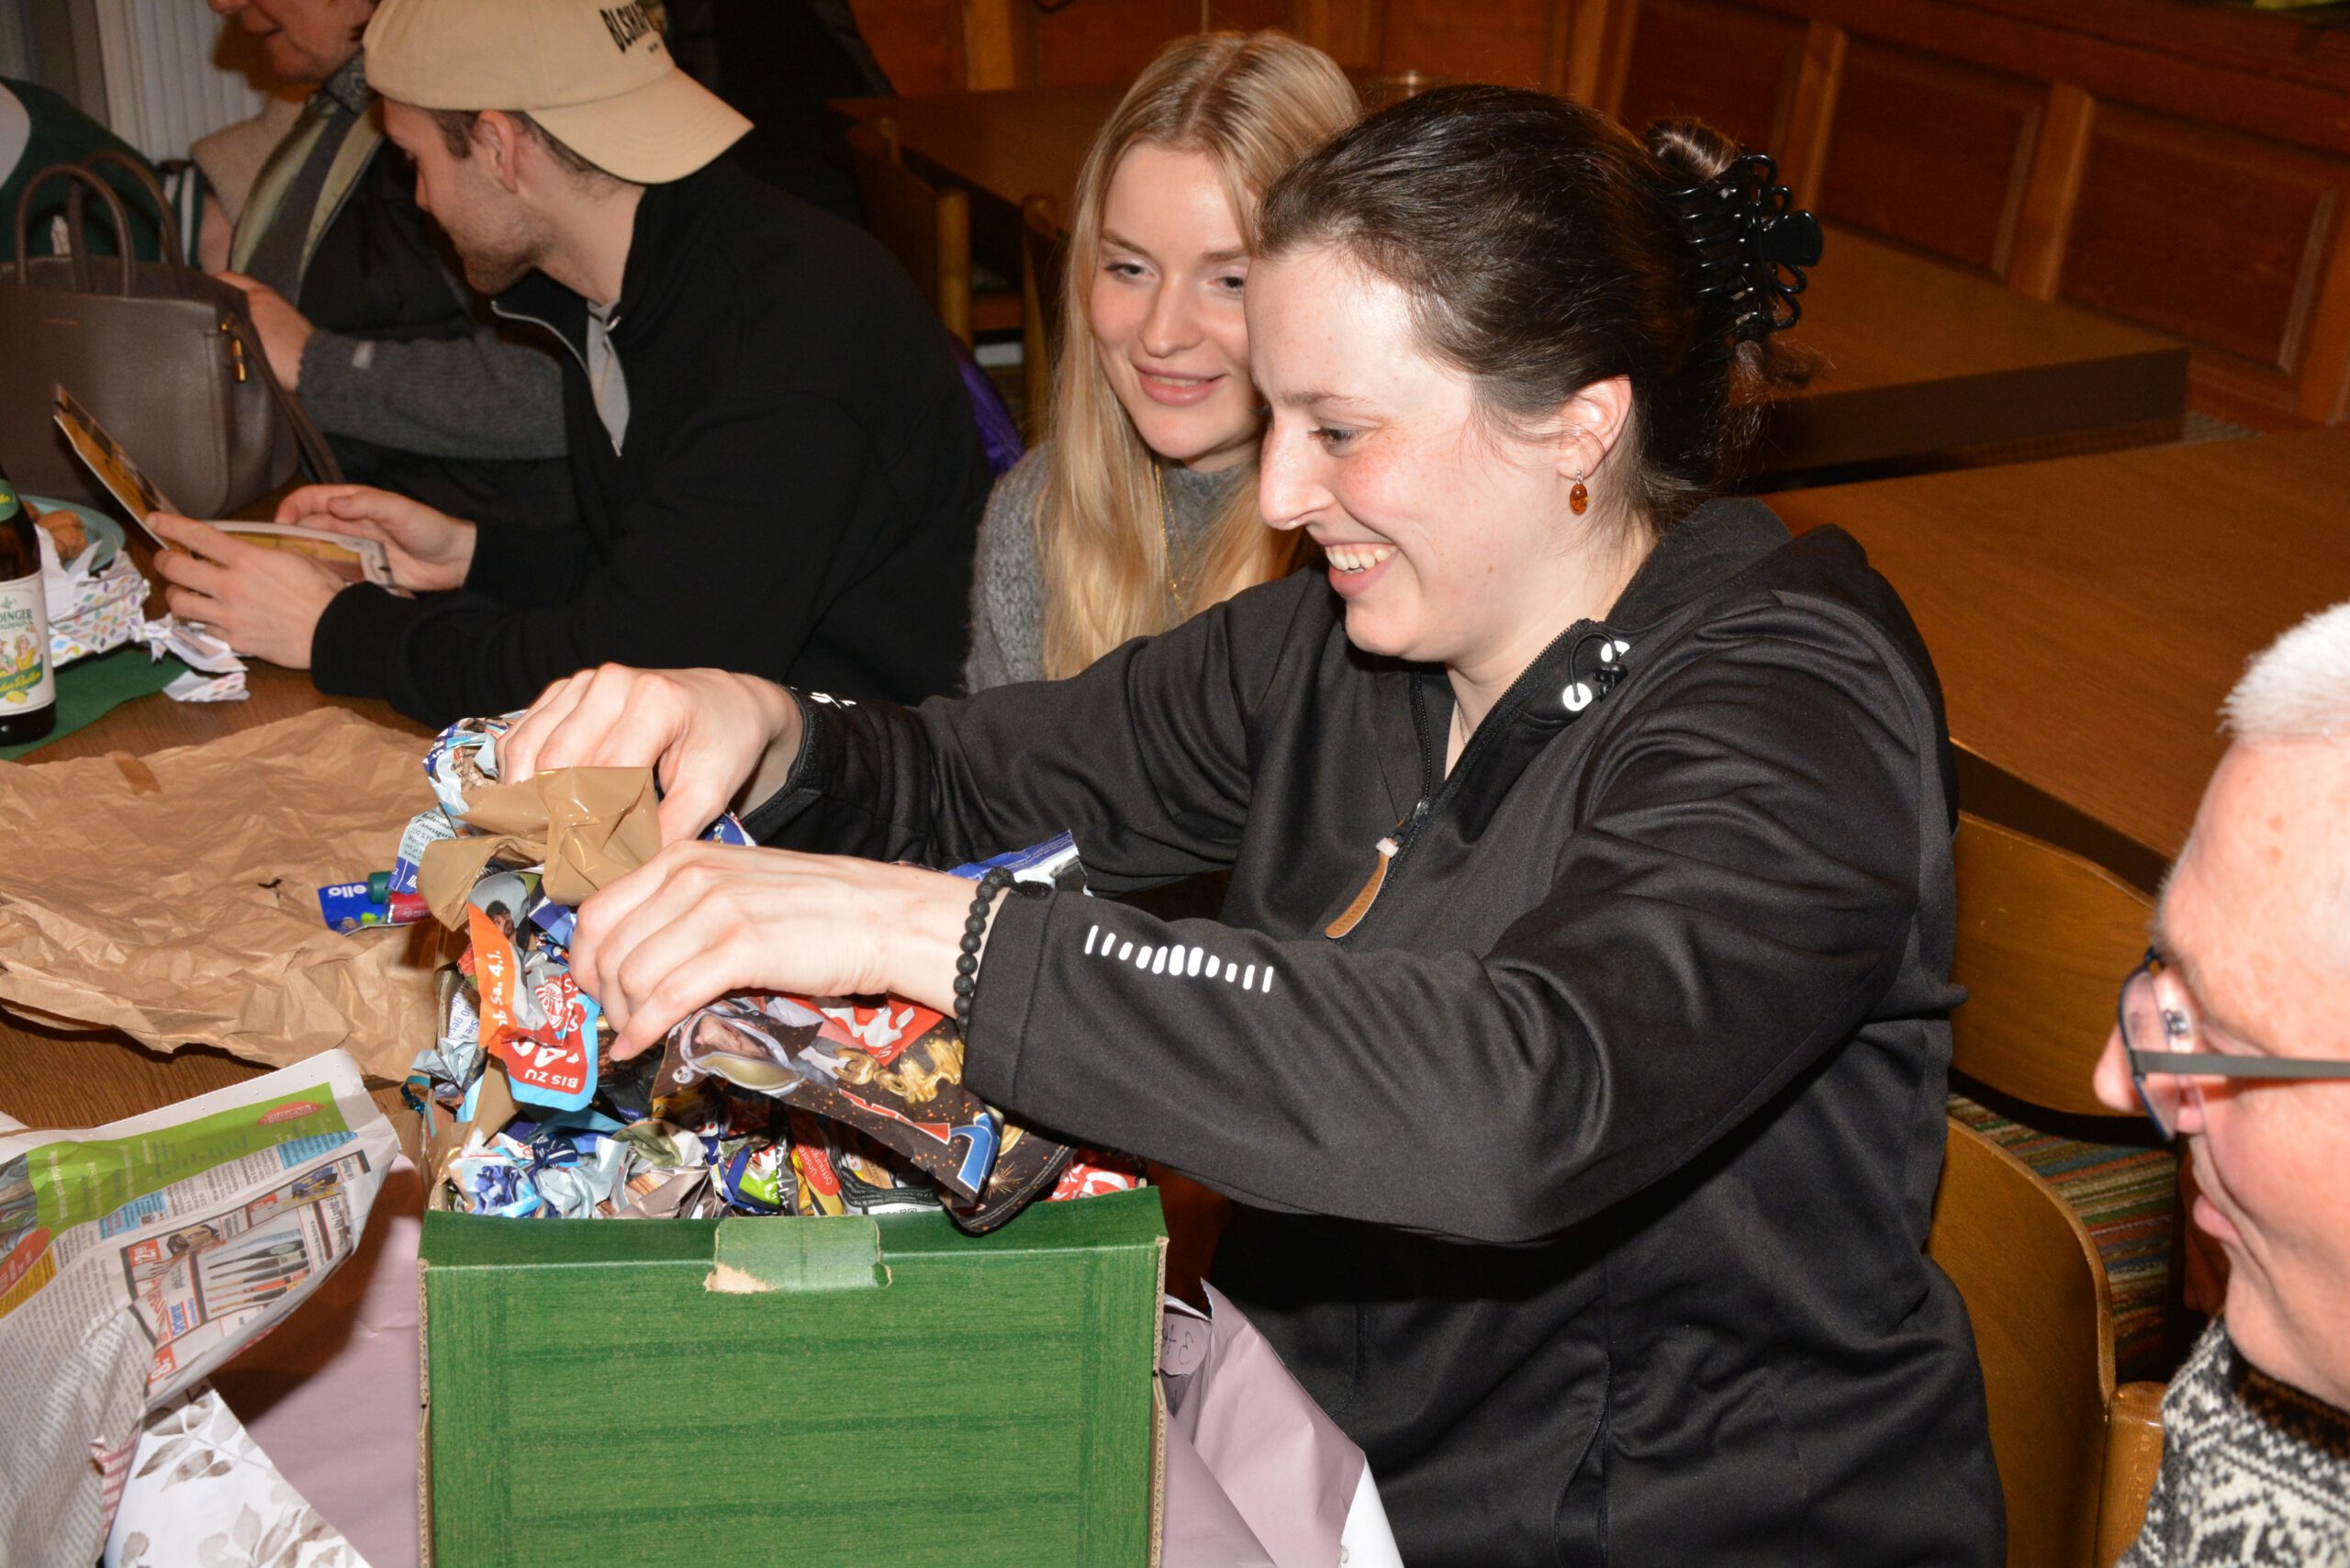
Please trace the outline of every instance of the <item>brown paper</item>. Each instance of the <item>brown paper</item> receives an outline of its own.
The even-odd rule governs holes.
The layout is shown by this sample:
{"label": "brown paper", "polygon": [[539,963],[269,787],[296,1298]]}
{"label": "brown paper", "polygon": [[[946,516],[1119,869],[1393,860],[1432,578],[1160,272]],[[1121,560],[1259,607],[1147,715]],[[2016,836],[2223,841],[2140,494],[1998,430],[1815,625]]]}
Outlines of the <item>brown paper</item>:
{"label": "brown paper", "polygon": [[[436,1109],[436,1131],[425,1144],[421,1158],[412,1157],[425,1176],[430,1208],[452,1207],[445,1182],[449,1162],[462,1153],[472,1134],[478,1129],[486,1137],[502,1129],[516,1117],[518,1109],[506,1071],[494,1060],[487,1064],[475,1100],[473,1118],[459,1121]],[[406,1119],[414,1126],[421,1120],[413,1114]]]}
{"label": "brown paper", "polygon": [[203,745],[152,753],[136,771],[104,757],[35,765],[0,763],[0,1002],[25,1014],[120,1030],[157,1051],[206,1043],[264,1065],[288,1065],[331,1047],[345,1049],[379,1082],[403,1079],[415,1052],[433,1038],[434,970],[442,940],[431,925],[341,935],[323,925],[315,889],[390,867],[406,821],[434,802],[420,764],[423,742],[339,710],[324,709]]}
{"label": "brown paper", "polygon": [[579,767],[550,770],[518,784],[476,787],[467,792],[468,823],[487,835],[442,841],[428,846],[420,867],[419,890],[438,920],[453,931],[462,927],[466,899],[483,869],[494,860],[519,867],[544,864],[543,893],[556,903],[576,906],[592,893],[648,860],[660,848],[652,772],[649,768]]}

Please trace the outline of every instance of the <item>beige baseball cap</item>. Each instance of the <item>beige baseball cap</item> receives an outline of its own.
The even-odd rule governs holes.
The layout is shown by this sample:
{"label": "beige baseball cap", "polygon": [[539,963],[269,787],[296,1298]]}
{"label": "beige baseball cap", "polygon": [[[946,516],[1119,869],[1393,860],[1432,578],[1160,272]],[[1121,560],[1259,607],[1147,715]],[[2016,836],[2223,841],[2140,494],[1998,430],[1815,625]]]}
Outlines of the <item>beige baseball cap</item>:
{"label": "beige baseball cap", "polygon": [[521,110],[579,155],[620,178],[644,185],[678,180],[709,163],[750,129],[750,122],[678,68],[642,0],[382,0],[364,31],[365,71],[370,87],[387,99],[426,109]]}

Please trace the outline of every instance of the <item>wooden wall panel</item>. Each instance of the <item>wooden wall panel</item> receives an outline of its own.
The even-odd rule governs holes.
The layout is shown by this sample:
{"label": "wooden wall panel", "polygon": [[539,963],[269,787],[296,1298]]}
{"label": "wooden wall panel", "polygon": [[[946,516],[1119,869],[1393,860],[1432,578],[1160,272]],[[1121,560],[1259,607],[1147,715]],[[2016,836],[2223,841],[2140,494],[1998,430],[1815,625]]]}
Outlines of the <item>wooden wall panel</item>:
{"label": "wooden wall panel", "polygon": [[902,95],[961,91],[967,84],[962,37],[962,6],[959,0],[851,0],[858,28],[896,89]]}
{"label": "wooden wall panel", "polygon": [[2046,95],[2043,85],[1853,38],[1846,51],[1818,191],[1819,209],[1826,215],[1994,275],[2005,275]]}
{"label": "wooden wall panel", "polygon": [[2108,106],[2096,118],[2061,279],[2061,296],[2221,351],[2287,375],[2299,369],[2343,185],[2350,182],[2350,162],[2323,158],[2191,122]]}
{"label": "wooden wall panel", "polygon": [[1792,87],[1807,32],[1804,22],[1717,0],[1640,0],[1635,8],[1627,1],[1631,34],[1623,83],[1611,106],[1623,122],[1638,130],[1658,118],[1695,116],[1750,147],[1771,148],[1780,140],[1791,112]]}
{"label": "wooden wall panel", "polygon": [[1391,73],[1415,71],[1460,82],[1491,82],[1528,87],[1543,87],[1546,32],[1550,23],[1550,0],[1386,0],[1382,67]]}
{"label": "wooden wall panel", "polygon": [[[1280,0],[1072,0],[1065,8],[1047,14],[1035,12],[1035,83],[1043,85],[1121,85],[1130,81],[1167,40],[1208,28],[1250,29],[1284,24],[1287,11]],[[1018,1],[1034,13],[1031,0]]]}

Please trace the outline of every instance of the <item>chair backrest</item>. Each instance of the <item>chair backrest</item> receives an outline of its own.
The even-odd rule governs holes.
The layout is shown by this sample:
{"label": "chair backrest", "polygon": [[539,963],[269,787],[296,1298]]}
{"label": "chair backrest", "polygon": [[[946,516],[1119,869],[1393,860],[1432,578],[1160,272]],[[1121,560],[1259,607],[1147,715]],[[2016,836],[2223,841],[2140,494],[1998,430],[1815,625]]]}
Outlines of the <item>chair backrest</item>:
{"label": "chair backrest", "polygon": [[2098,1541],[2107,1443],[2107,1408],[2115,1386],[2111,1321],[2103,1264],[2087,1230],[2064,1199],[2015,1157],[1953,1119],[1947,1125],[1946,1160],[1928,1241],[1928,1253],[1956,1284],[1968,1310],[1984,1375],[1992,1442],[2007,1507],[2009,1568],[2089,1568]]}
{"label": "chair backrest", "polygon": [[1045,435],[1051,388],[1051,357],[1058,337],[1064,248],[1060,217],[1056,204],[1050,196],[1032,195],[1022,202],[1022,307],[1024,432],[1032,444]]}
{"label": "chair backrest", "polygon": [[959,189],[934,187],[901,162],[894,122],[882,116],[850,128],[847,139],[849,167],[868,230],[901,261],[926,301],[968,349],[972,343],[972,268],[968,194]]}
{"label": "chair backrest", "polygon": [[2094,864],[2038,839],[1963,813],[1955,846],[1958,920],[1952,978],[1969,991],[1969,1000],[1953,1014],[1953,1070],[2015,1099],[2065,1113],[2102,1116],[2115,1114],[2094,1096],[2091,1073],[2113,1025],[2118,985],[2143,954],[2152,903],[2147,897]]}

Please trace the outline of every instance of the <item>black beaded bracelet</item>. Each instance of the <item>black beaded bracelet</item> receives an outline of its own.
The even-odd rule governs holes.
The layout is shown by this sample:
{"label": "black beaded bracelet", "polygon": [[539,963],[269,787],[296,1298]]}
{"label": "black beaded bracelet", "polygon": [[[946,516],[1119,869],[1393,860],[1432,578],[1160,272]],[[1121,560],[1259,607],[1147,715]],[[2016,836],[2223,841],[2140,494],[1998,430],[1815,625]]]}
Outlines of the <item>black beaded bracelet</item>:
{"label": "black beaded bracelet", "polygon": [[963,929],[953,989],[955,995],[954,1010],[958,1037],[968,1037],[973,996],[976,991],[979,949],[986,935],[995,898],[1013,884],[1013,873],[1000,867],[989,869],[980,879]]}

